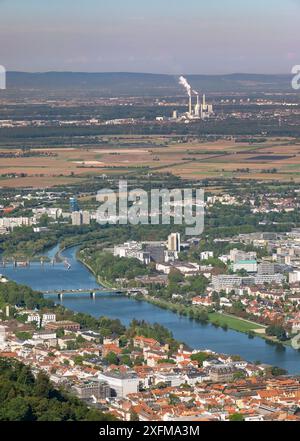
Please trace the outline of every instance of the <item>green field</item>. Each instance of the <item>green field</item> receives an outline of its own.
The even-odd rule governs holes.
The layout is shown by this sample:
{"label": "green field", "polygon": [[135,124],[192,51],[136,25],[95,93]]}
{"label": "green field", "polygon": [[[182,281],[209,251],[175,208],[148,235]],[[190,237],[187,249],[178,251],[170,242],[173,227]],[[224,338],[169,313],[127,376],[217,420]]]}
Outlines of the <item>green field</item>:
{"label": "green field", "polygon": [[235,318],[231,316],[214,312],[209,314],[209,319],[211,323],[218,323],[221,327],[227,325],[230,329],[246,333],[252,330],[252,331],[256,329],[263,329],[264,327],[255,323],[252,323],[243,319]]}

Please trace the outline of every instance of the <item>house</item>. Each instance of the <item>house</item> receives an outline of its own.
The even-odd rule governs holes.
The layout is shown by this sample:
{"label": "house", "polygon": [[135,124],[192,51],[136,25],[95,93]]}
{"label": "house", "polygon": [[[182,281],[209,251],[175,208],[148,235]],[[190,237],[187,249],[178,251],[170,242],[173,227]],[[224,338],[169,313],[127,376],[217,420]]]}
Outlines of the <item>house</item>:
{"label": "house", "polygon": [[203,251],[205,252],[201,252],[200,255],[200,259],[203,260],[207,260],[214,257],[214,255],[213,251]]}
{"label": "house", "polygon": [[102,356],[105,357],[109,354],[112,353],[117,354],[115,355],[119,355],[122,353],[122,349],[117,345],[113,343],[108,343],[110,344],[104,344],[102,347]]}
{"label": "house", "polygon": [[49,313],[44,313],[42,316],[41,326],[45,327],[44,326],[48,323],[51,323],[56,322],[56,314],[52,312],[47,312]]}
{"label": "house", "polygon": [[192,304],[196,306],[201,306],[208,307],[213,305],[213,302],[211,298],[209,297],[194,297],[192,300]]}
{"label": "house", "polygon": [[28,315],[27,320],[26,322],[29,323],[36,323],[38,326],[40,323],[40,315],[37,313],[32,313]]}
{"label": "house", "polygon": [[150,338],[146,338],[142,336],[138,336],[134,338],[133,343],[135,347],[138,347],[142,349],[147,348],[159,348],[160,346],[159,342],[154,339]]}

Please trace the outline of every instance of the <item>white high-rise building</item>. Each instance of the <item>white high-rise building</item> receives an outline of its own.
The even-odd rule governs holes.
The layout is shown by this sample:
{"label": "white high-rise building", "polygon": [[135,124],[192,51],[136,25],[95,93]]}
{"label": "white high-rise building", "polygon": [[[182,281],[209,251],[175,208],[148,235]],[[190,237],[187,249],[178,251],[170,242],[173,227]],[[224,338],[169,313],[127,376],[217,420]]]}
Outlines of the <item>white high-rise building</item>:
{"label": "white high-rise building", "polygon": [[82,211],[82,224],[85,225],[89,225],[90,223],[90,215],[89,211]]}
{"label": "white high-rise building", "polygon": [[83,225],[89,225],[90,223],[90,218],[91,220],[90,213],[87,211],[75,211],[71,213],[72,223],[72,225],[78,226]]}
{"label": "white high-rise building", "polygon": [[181,245],[180,238],[180,233],[173,233],[168,236],[168,251],[176,252],[180,252],[180,243]]}
{"label": "white high-rise building", "polygon": [[80,211],[74,211],[74,213],[73,211],[71,215],[72,221],[72,225],[77,226],[83,225],[82,224],[82,215]]}

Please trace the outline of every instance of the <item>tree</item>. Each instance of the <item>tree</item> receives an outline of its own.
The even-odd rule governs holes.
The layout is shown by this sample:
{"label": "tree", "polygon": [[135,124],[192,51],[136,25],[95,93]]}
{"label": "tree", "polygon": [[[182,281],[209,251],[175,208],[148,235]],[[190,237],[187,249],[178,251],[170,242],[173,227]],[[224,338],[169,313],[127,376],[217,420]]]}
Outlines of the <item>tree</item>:
{"label": "tree", "polygon": [[241,370],[239,370],[233,374],[233,380],[236,380],[245,379],[247,376],[245,372]]}
{"label": "tree", "polygon": [[180,402],[180,397],[179,399],[176,395],[172,394],[169,394],[169,403],[171,406],[175,406],[179,404]]}
{"label": "tree", "polygon": [[181,272],[175,269],[172,269],[169,274],[168,277],[169,283],[175,285],[184,281],[184,277],[181,273]]}
{"label": "tree", "polygon": [[58,330],[57,328],[56,334],[57,338],[61,338],[63,337],[65,333],[64,334],[64,330],[63,328],[59,328]]}
{"label": "tree", "polygon": [[113,416],[108,414],[104,414],[95,409],[91,409],[87,414],[86,418],[84,419],[87,421],[117,421],[117,419]]}
{"label": "tree", "polygon": [[287,335],[285,330],[282,326],[278,325],[270,325],[266,330],[266,335],[271,336],[275,336],[278,340],[283,341],[287,340]]}
{"label": "tree", "polygon": [[237,271],[237,275],[241,276],[242,277],[247,277],[248,273],[245,269],[241,269]]}
{"label": "tree", "polygon": [[130,367],[134,364],[132,362],[130,356],[131,355],[126,354],[125,354],[121,356],[121,363]]}
{"label": "tree", "polygon": [[70,395],[63,389],[55,389],[45,373],[38,373],[36,380],[29,368],[16,360],[0,358],[0,421],[102,421],[116,420],[110,415],[106,415],[96,409],[89,410],[85,403],[75,397]]}
{"label": "tree", "polygon": [[276,376],[280,376],[287,375],[287,371],[284,369],[280,368],[276,366],[275,366],[270,369],[270,371],[271,375]]}
{"label": "tree", "polygon": [[52,388],[51,384],[47,375],[42,372],[39,372],[36,379],[35,388],[35,395],[40,397],[49,398],[52,390]]}
{"label": "tree", "polygon": [[191,360],[193,361],[197,361],[198,362],[198,366],[201,367],[203,366],[203,362],[211,357],[211,355],[207,353],[203,352],[199,352],[199,353],[194,354],[191,356]]}
{"label": "tree", "polygon": [[229,421],[244,421],[244,418],[242,414],[236,413],[229,416]]}
{"label": "tree", "polygon": [[23,341],[28,340],[32,337],[32,334],[28,332],[24,332],[21,331],[17,332],[15,334],[18,339]]}
{"label": "tree", "polygon": [[17,381],[20,384],[28,386],[32,386],[34,383],[34,377],[29,367],[24,365],[20,370]]}
{"label": "tree", "polygon": [[32,414],[30,405],[21,397],[17,397],[12,399],[5,403],[3,407],[0,411],[0,420],[4,419],[8,421],[27,421],[32,419]]}
{"label": "tree", "polygon": [[39,220],[39,225],[43,227],[47,227],[49,224],[50,220],[47,214],[42,214]]}
{"label": "tree", "polygon": [[139,417],[137,413],[133,410],[131,410],[130,415],[130,421],[139,421]]}
{"label": "tree", "polygon": [[117,355],[113,352],[110,352],[106,355],[105,360],[110,364],[117,365],[119,364],[119,360]]}

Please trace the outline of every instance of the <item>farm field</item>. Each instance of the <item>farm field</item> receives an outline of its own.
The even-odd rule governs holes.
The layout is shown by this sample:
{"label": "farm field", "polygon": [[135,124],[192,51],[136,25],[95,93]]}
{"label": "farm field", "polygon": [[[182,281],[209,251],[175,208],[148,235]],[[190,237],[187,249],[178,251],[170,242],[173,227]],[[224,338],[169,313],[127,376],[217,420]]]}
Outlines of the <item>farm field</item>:
{"label": "farm field", "polygon": [[[205,178],[216,178],[221,177],[230,179],[234,178],[245,179],[288,181],[300,182],[300,143],[292,139],[270,139],[264,143],[252,144],[235,142],[235,140],[224,140],[212,142],[167,143],[163,146],[160,138],[154,139],[150,136],[148,142],[152,147],[145,147],[146,141],[144,136],[139,140],[136,136],[130,147],[122,146],[122,139],[114,145],[109,144],[102,146],[96,145],[42,149],[30,149],[30,157],[24,157],[19,150],[0,149],[0,187],[33,187],[42,188],[85,180],[94,175],[130,174],[145,170],[164,173],[169,172],[182,178],[199,180]],[[14,152],[15,157],[4,157],[9,152]]]}

